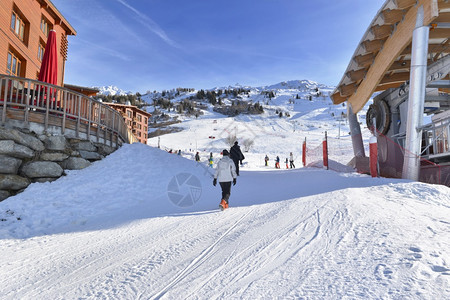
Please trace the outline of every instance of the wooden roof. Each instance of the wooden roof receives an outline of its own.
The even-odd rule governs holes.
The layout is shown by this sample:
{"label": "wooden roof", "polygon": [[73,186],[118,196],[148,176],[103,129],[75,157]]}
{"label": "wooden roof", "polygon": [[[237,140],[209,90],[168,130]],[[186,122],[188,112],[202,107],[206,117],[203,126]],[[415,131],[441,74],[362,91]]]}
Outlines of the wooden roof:
{"label": "wooden roof", "polygon": [[429,44],[428,49],[430,63],[450,54],[450,0],[387,0],[380,9],[360,41],[340,82],[331,95],[333,103],[337,104],[347,101],[351,104],[354,112],[358,112],[367,102],[374,92],[398,87],[409,79],[411,56],[412,33],[415,27],[418,8],[422,5],[424,9],[424,25],[430,26]]}
{"label": "wooden roof", "polygon": [[115,108],[113,107],[118,107],[129,108],[133,110],[134,111],[136,111],[145,116],[150,117],[152,116],[152,114],[147,112],[147,111],[140,109],[136,106],[124,104],[117,103],[103,102],[103,104],[105,104],[109,106]]}
{"label": "wooden roof", "polygon": [[67,35],[76,35],[77,33],[75,29],[72,26],[65,18],[52,2],[51,0],[38,0],[41,6],[45,8],[54,16],[56,21],[65,29]]}

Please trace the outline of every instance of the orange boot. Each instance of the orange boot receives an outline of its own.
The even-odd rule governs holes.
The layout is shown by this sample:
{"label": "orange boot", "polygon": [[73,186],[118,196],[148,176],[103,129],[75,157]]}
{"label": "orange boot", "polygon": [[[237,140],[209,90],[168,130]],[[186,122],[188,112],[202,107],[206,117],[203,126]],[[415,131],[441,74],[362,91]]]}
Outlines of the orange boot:
{"label": "orange boot", "polygon": [[225,200],[223,199],[222,198],[220,205],[219,203],[219,208],[222,210],[226,209],[228,206]]}

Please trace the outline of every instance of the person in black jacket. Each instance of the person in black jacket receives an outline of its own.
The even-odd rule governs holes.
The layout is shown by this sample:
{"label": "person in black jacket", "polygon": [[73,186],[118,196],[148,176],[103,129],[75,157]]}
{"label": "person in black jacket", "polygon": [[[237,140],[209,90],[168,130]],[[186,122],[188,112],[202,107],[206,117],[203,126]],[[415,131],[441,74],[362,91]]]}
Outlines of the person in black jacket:
{"label": "person in black jacket", "polygon": [[230,150],[230,156],[231,158],[234,162],[236,169],[236,173],[238,177],[239,175],[239,161],[242,165],[242,160],[246,159],[245,158],[241,151],[237,141],[236,141]]}

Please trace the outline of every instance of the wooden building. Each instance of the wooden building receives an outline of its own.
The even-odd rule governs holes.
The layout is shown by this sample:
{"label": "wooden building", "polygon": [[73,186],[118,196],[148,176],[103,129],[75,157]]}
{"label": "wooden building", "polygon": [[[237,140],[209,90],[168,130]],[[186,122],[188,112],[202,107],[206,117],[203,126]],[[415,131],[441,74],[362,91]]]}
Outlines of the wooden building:
{"label": "wooden building", "polygon": [[148,120],[151,114],[136,107],[137,106],[128,105],[113,103],[104,103],[113,108],[121,113],[127,125],[132,132],[139,141],[140,143],[147,144],[148,132]]}
{"label": "wooden building", "polygon": [[58,64],[58,85],[63,86],[65,63],[67,56],[68,45],[67,36],[76,34],[75,30],[53,4],[50,0],[1,0],[0,11],[0,73],[21,77],[33,79],[37,80],[48,36],[50,30],[55,30],[57,34]]}

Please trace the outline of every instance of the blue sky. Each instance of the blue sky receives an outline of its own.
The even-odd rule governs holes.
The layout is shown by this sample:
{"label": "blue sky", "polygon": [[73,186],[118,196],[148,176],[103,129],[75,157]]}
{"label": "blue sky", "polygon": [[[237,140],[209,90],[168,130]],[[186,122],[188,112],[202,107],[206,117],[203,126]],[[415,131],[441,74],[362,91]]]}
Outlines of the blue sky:
{"label": "blue sky", "polygon": [[274,84],[282,81],[307,79],[330,85],[337,85],[357,45],[371,21],[383,4],[384,0],[160,0],[51,0],[77,31],[77,36],[69,36],[69,55],[66,64],[65,83],[86,86],[114,85],[124,90],[143,93],[147,91],[169,89],[180,87],[203,89],[237,84],[255,86]]}

